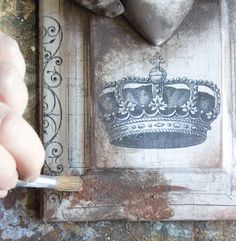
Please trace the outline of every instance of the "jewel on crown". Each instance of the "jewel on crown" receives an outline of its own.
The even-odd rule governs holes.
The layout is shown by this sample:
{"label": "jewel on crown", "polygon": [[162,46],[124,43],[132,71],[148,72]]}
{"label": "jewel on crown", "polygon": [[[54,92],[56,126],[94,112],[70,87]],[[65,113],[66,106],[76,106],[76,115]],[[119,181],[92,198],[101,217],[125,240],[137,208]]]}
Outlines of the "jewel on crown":
{"label": "jewel on crown", "polygon": [[98,109],[99,116],[104,124],[110,140],[110,143],[114,145],[132,148],[177,148],[193,146],[203,143],[207,137],[207,131],[211,129],[210,125],[217,117],[220,111],[220,91],[214,83],[203,80],[194,80],[183,78],[167,79],[167,73],[161,66],[166,61],[158,54],[149,61],[154,65],[147,78],[133,77],[126,77],[114,82],[107,83],[99,90]]}

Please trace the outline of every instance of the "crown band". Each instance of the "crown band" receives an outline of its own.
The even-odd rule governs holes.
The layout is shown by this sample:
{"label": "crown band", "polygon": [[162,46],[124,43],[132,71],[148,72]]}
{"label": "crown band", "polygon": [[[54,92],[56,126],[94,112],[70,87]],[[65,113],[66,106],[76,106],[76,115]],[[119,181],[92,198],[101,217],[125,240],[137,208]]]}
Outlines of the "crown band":
{"label": "crown band", "polygon": [[[170,143],[167,139],[171,138],[172,139],[169,148],[176,148],[190,146],[199,144],[205,141],[207,136],[207,131],[210,130],[210,126],[204,125],[198,122],[193,123],[190,121],[183,121],[181,118],[173,120],[160,118],[155,118],[151,119],[134,121],[123,123],[120,125],[115,125],[107,129],[110,141],[113,144],[121,146],[125,146],[129,145],[129,147],[144,148],[148,149],[151,148],[168,148],[168,143]],[[178,139],[178,141],[173,142],[173,138],[175,135]],[[150,139],[152,143],[148,143],[148,139]],[[179,138],[181,134],[182,137],[186,138]],[[150,138],[151,135],[154,138]],[[189,138],[190,136],[195,138]]]}

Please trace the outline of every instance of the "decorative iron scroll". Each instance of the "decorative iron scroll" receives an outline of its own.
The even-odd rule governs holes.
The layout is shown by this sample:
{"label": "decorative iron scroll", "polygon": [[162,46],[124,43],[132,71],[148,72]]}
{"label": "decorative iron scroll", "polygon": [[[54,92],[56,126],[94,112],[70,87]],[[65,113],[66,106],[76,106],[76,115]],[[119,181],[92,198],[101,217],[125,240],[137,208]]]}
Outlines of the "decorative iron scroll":
{"label": "decorative iron scroll", "polygon": [[58,159],[59,159],[63,152],[63,147],[61,143],[56,140],[58,134],[61,126],[62,118],[62,110],[60,101],[57,95],[56,90],[61,84],[62,80],[62,76],[59,72],[59,67],[63,62],[62,58],[58,56],[58,51],[62,43],[63,35],[61,27],[58,21],[51,17],[46,16],[44,22],[48,25],[43,27],[43,61],[44,83],[44,97],[43,101],[44,121],[44,144],[46,152],[46,159],[44,171],[46,175],[57,175],[63,171],[63,165],[57,163]]}
{"label": "decorative iron scroll", "polygon": [[[61,85],[62,81],[62,77],[59,72],[59,68],[63,62],[62,58],[58,56],[58,52],[61,46],[62,41],[63,37],[62,29],[59,22],[54,18],[46,16],[45,15],[44,20],[45,24],[43,28],[43,68],[44,80],[43,113],[43,117],[44,141],[44,145],[46,153],[46,158],[44,168],[44,175],[58,175],[63,172],[63,165],[57,162],[63,153],[63,146],[57,139],[58,134],[60,130],[62,121],[62,109],[61,105],[60,100],[57,94],[57,88]],[[49,191],[44,193],[45,195],[45,199],[49,204],[54,205],[59,205],[62,199],[63,195],[62,193],[58,193],[54,191]]]}

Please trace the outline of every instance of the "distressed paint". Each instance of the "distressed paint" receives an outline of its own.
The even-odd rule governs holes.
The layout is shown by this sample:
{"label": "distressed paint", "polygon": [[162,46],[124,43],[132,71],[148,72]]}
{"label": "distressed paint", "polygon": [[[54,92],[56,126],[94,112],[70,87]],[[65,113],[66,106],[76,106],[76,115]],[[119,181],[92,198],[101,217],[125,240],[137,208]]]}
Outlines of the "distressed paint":
{"label": "distressed paint", "polygon": [[[134,241],[216,241],[234,241],[236,238],[236,222],[232,221],[198,222],[136,222],[138,223],[124,221],[85,223],[55,223],[45,224],[38,218],[39,208],[38,190],[13,190],[4,201],[0,199],[0,239],[4,241],[11,240],[25,241],[36,240],[46,241],[50,240],[65,241]],[[0,14],[1,30],[17,37],[19,41],[24,55],[27,53],[27,65],[31,68],[27,72],[28,85],[32,85],[30,92],[30,106],[36,106],[35,95],[36,87],[36,72],[35,67],[37,47],[37,42],[35,38],[35,18],[36,12],[35,7],[36,1],[26,0],[21,1],[13,0],[1,1],[0,6]],[[33,108],[28,108],[26,115],[28,120],[31,120],[31,123],[35,123],[35,116]],[[27,15],[29,20],[22,24],[19,15]],[[16,3],[21,4],[21,10],[15,8]]]}
{"label": "distressed paint", "polygon": [[[86,160],[91,156],[91,165],[86,167],[93,169],[83,175],[85,187],[81,195],[75,192],[69,195],[53,192],[45,192],[44,218],[52,220],[85,221],[105,219],[155,220],[166,216],[159,213],[162,208],[152,202],[152,198],[157,193],[162,197],[161,184],[149,189],[152,175],[144,183],[135,172],[134,179],[127,179],[127,185],[117,185],[119,178],[114,183],[111,177],[115,175],[112,168],[120,168],[126,174],[126,168],[140,168],[145,177],[145,168],[155,168],[157,179],[160,173],[167,184],[169,189],[167,200],[168,208],[173,209],[173,214],[166,218],[176,220],[200,220],[217,219],[220,211],[223,218],[234,218],[236,200],[232,192],[234,171],[222,169],[228,161],[226,154],[231,142],[220,132],[226,133],[226,129],[221,127],[221,122],[230,120],[231,116],[224,101],[224,119],[218,118],[214,124],[214,131],[210,132],[204,145],[181,149],[181,151],[172,150],[144,150],[128,148],[121,148],[110,145],[106,134],[97,114],[96,106],[99,87],[107,81],[115,81],[126,75],[147,76],[147,63],[157,50],[164,54],[167,60],[166,66],[170,77],[185,76],[189,78],[206,79],[215,83],[220,87],[223,86],[223,92],[224,100],[232,100],[229,97],[231,80],[228,74],[231,64],[227,65],[224,58],[230,60],[228,24],[227,5],[224,0],[220,2],[202,0],[195,2],[193,9],[174,36],[162,48],[152,47],[131,29],[125,20],[121,18],[110,19],[93,15],[89,35],[87,22],[82,21],[89,15],[76,14],[73,2],[60,0],[47,1],[43,0],[39,3],[41,7],[40,18],[41,27],[46,25],[46,29],[50,30],[53,21],[66,38],[64,42],[56,48],[52,47],[45,42],[44,51],[53,53],[49,63],[54,63],[55,58],[62,60],[59,64],[52,65],[55,70],[43,72],[45,84],[44,93],[52,92],[55,98],[46,98],[47,104],[54,103],[55,99],[59,100],[54,106],[62,107],[60,114],[53,113],[54,124],[59,127],[55,132],[51,131],[52,136],[50,141],[54,147],[46,151],[49,158],[46,162],[45,168],[48,174],[75,173],[77,166],[71,165],[70,158],[62,157],[55,144],[60,144],[65,153],[73,146],[83,151],[83,135],[80,149],[74,139],[68,139],[68,129],[77,134],[79,133],[78,127],[84,126],[83,113],[87,118],[83,103],[87,96],[80,95],[80,100],[76,93],[71,92],[67,93],[65,87],[76,81],[78,87],[90,81],[92,101],[88,100],[88,113],[92,113],[90,121],[92,125],[91,133],[85,131],[85,140],[92,140],[91,146],[87,145],[85,150],[88,154]],[[141,203],[122,190],[131,188],[137,190],[140,181],[146,188],[147,200]],[[62,80],[57,86],[51,86],[49,72],[62,76]],[[67,107],[73,108],[81,101],[78,110],[80,114],[67,112]],[[107,172],[100,172],[95,168],[108,168]],[[78,21],[77,25],[67,25],[67,22]],[[48,135],[48,128],[52,125],[47,125],[44,137]],[[89,49],[89,39],[91,39],[91,56]],[[154,214],[147,213],[149,209],[154,210]],[[84,161],[80,158],[74,158],[74,161]],[[183,190],[172,190],[180,186]],[[58,41],[48,41],[54,45]],[[223,215],[224,211],[233,215]],[[48,121],[47,111],[44,120]],[[75,74],[71,80],[71,72]],[[80,54],[80,59],[74,57]],[[50,17],[43,18],[42,14]],[[46,139],[45,146],[49,147]],[[103,186],[108,188],[105,192]],[[55,117],[61,117],[58,121]],[[125,212],[129,214],[124,217]],[[81,65],[77,65],[80,60]],[[74,44],[77,48],[73,49]]]}
{"label": "distressed paint", "polygon": [[[154,168],[158,167],[169,168],[204,168],[218,167],[222,166],[221,151],[221,130],[221,116],[216,120],[208,134],[208,139],[205,145],[197,146],[193,148],[184,148],[179,151],[168,149],[168,156],[166,150],[141,150],[129,148],[121,148],[109,145],[108,134],[104,130],[104,124],[99,120],[96,106],[99,89],[107,82],[117,81],[128,76],[143,77],[147,77],[151,68],[149,61],[151,57],[155,55],[158,50],[167,61],[163,66],[167,72],[168,79],[182,77],[197,79],[206,79],[215,83],[221,88],[221,54],[220,32],[219,34],[220,25],[219,4],[215,1],[196,1],[190,13],[176,33],[162,48],[154,47],[149,44],[134,31],[130,27],[124,19],[120,18],[110,19],[94,16],[91,23],[92,63],[91,75],[93,90],[93,106],[94,112],[92,117],[94,125],[92,129],[93,153],[92,159],[98,167],[147,167]],[[197,33],[197,38],[193,31]],[[215,71],[213,66],[217,66]]]}
{"label": "distressed paint", "polygon": [[66,220],[75,221],[79,219],[81,221],[114,220],[124,219],[136,221],[141,220],[146,220],[169,219],[173,214],[171,208],[169,208],[169,203],[168,192],[173,191],[178,192],[189,191],[185,188],[180,186],[172,186],[168,185],[161,175],[155,170],[140,171],[131,169],[123,169],[101,170],[89,170],[82,178],[83,182],[81,191],[78,193],[68,194],[64,194],[55,211],[50,209],[50,204],[45,205],[44,215],[44,219],[49,220]]}

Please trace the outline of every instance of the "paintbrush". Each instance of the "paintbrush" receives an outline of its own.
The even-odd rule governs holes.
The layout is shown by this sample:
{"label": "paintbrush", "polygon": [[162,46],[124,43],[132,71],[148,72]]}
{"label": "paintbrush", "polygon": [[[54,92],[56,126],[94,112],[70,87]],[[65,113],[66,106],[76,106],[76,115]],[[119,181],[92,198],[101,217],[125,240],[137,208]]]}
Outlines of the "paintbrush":
{"label": "paintbrush", "polygon": [[29,182],[18,180],[16,187],[34,188],[38,188],[53,189],[60,191],[69,191],[67,192],[77,191],[81,190],[82,186],[82,180],[80,176],[52,176],[40,175],[35,181],[31,182]]}

